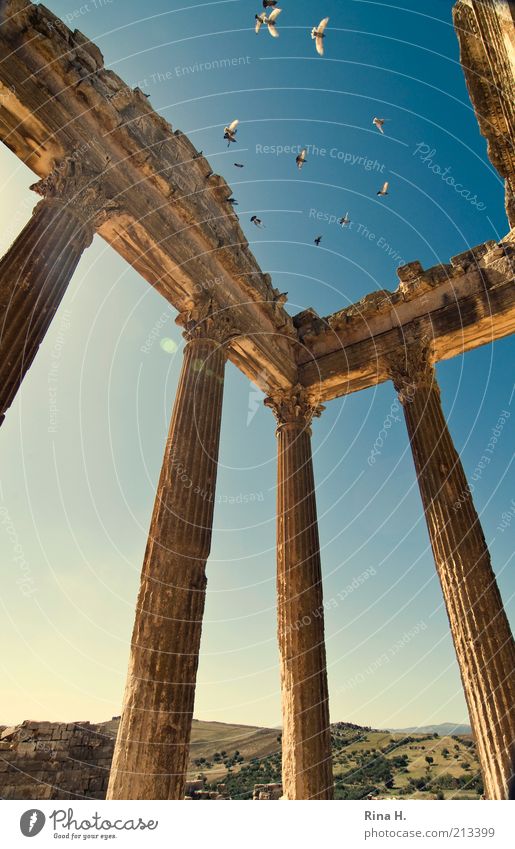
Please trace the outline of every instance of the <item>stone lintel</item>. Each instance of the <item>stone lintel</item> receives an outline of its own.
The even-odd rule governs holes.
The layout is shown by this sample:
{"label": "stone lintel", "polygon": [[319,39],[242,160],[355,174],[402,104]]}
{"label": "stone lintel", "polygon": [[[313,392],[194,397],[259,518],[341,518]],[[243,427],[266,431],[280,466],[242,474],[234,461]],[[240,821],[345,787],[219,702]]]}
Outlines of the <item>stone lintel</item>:
{"label": "stone lintel", "polygon": [[59,160],[77,154],[103,166],[109,196],[120,205],[120,214],[109,219],[99,229],[100,235],[179,311],[202,289],[216,287],[221,305],[234,308],[242,334],[233,360],[258,385],[270,384],[279,388],[291,384],[297,377],[291,342],[295,335],[292,320],[282,305],[284,301],[254,258],[234,210],[226,201],[232,191],[223,178],[212,174],[209,164],[182,132],[175,130],[151,106],[143,91],[131,88],[115,73],[105,68],[101,52],[80,31],[73,32],[43,6],[20,0],[7,0],[0,47],[0,84],[7,95],[0,100],[0,139],[44,181]]}
{"label": "stone lintel", "polygon": [[418,262],[399,269],[400,285],[395,292],[383,290],[365,297],[362,301],[326,318],[323,328],[317,321],[304,325],[298,330],[302,344],[299,348],[299,378],[302,385],[319,393],[322,402],[369,387],[389,379],[384,367],[384,356],[399,348],[399,338],[431,338],[435,361],[448,359],[515,332],[515,288],[513,284],[515,264],[515,234],[512,230],[502,243],[488,242],[454,258],[449,265],[439,266],[424,271]]}

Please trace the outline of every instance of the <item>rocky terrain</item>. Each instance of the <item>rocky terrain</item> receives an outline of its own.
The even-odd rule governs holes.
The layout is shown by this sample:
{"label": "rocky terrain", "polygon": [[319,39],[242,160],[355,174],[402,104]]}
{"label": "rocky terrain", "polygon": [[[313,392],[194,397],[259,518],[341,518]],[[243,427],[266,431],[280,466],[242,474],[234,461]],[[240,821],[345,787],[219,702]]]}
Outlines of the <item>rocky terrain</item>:
{"label": "rocky terrain", "polygon": [[[442,735],[431,733],[381,731],[348,723],[334,723],[332,727],[333,760],[336,794],[337,799],[365,798],[371,796],[386,798],[478,798],[482,791],[474,742],[470,734]],[[45,799],[104,798],[119,718],[115,717],[111,721],[95,724],[87,722],[59,723],[26,721],[16,727],[0,726],[0,797],[6,799]],[[193,788],[204,788],[204,793],[192,794],[194,798],[215,798],[222,784],[224,797],[234,799],[277,798],[279,793],[266,787],[279,784],[281,777],[280,730],[194,720],[188,778]],[[265,789],[255,792],[255,785],[262,785]]]}

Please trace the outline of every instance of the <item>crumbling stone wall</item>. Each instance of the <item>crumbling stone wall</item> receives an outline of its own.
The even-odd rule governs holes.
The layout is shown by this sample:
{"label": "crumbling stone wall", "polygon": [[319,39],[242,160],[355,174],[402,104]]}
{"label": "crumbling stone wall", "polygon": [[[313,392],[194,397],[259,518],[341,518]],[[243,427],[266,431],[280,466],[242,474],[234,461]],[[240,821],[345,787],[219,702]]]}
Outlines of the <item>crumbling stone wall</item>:
{"label": "crumbling stone wall", "polygon": [[60,723],[25,721],[20,725],[11,727],[0,726],[0,797],[4,799],[54,799],[69,800],[81,798],[105,799],[119,717],[109,722],[94,724],[88,722]]}
{"label": "crumbling stone wall", "polygon": [[281,783],[270,783],[268,784],[255,784],[253,791],[253,800],[277,800],[281,799],[283,792]]}

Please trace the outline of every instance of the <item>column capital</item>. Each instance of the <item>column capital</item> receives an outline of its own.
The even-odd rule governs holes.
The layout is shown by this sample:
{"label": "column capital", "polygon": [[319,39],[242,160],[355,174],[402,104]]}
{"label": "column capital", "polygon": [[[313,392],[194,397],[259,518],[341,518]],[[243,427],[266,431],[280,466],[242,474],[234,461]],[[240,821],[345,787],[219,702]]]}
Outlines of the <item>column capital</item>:
{"label": "column capital", "polygon": [[119,205],[105,194],[101,183],[102,173],[97,170],[86,160],[80,151],[76,151],[55,164],[53,169],[47,176],[30,186],[31,190],[38,194],[47,201],[54,201],[63,205],[75,214],[88,228],[89,241],[91,242],[95,231],[113,214],[119,211]]}
{"label": "column capital", "polygon": [[435,374],[432,344],[428,337],[422,337],[418,339],[402,339],[398,349],[386,356],[386,366],[388,374],[393,383],[403,405],[412,401],[415,394],[420,388],[438,388]]}
{"label": "column capital", "polygon": [[177,316],[176,323],[183,328],[183,336],[188,343],[197,340],[210,340],[220,345],[225,345],[241,333],[234,323],[230,309],[220,307],[209,293],[205,293],[193,302]]}
{"label": "column capital", "polygon": [[320,417],[325,407],[309,392],[299,384],[287,389],[274,391],[265,399],[264,404],[271,409],[277,420],[279,428],[286,426],[294,426],[302,429],[309,428],[313,418]]}

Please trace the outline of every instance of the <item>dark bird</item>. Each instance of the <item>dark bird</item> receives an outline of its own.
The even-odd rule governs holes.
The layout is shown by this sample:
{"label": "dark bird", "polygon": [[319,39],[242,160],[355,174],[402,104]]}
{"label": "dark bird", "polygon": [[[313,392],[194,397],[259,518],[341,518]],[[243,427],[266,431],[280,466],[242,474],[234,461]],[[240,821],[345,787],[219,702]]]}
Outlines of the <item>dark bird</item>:
{"label": "dark bird", "polygon": [[260,219],[255,215],[253,215],[250,220],[254,225],[260,228],[264,227],[262,220]]}
{"label": "dark bird", "polygon": [[193,161],[194,160],[201,158],[203,155],[203,150],[196,152],[193,157]]}
{"label": "dark bird", "polygon": [[303,166],[306,162],[307,160],[306,155],[307,151],[304,147],[296,158],[296,163],[299,170],[301,170]]}
{"label": "dark bird", "polygon": [[263,0],[262,4],[264,9],[266,9],[270,7],[273,7],[277,5],[277,0]]}
{"label": "dark bird", "polygon": [[234,206],[237,205],[239,205],[237,200],[233,198],[228,198],[227,197],[226,202]]}
{"label": "dark bird", "polygon": [[322,236],[317,236],[319,237],[315,238],[314,243],[316,246],[319,246],[321,242],[322,238]]}
{"label": "dark bird", "polygon": [[389,182],[385,182],[383,185],[382,189],[377,192],[378,197],[379,196],[384,196],[388,195]]}
{"label": "dark bird", "polygon": [[238,163],[235,162],[234,165],[235,167],[240,168],[244,168],[244,164]]}

